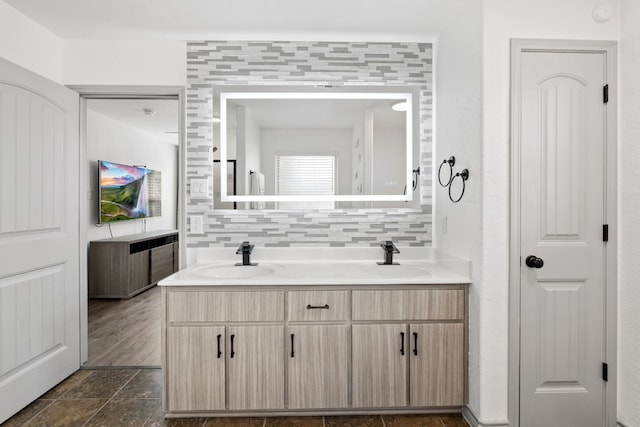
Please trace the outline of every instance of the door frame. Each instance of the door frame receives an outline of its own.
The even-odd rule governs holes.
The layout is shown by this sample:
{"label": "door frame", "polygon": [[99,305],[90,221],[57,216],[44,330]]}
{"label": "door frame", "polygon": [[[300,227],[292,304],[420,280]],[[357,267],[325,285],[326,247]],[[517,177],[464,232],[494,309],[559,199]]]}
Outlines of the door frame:
{"label": "door frame", "polygon": [[179,249],[180,253],[179,268],[183,268],[186,264],[186,90],[184,86],[120,86],[86,85],[67,85],[68,88],[79,93],[80,97],[80,197],[80,234],[79,238],[80,274],[80,367],[88,360],[88,258],[87,229],[86,218],[91,207],[87,201],[89,174],[87,163],[86,103],[87,99],[125,98],[148,98],[177,97],[179,106],[178,111],[178,175],[177,226],[179,234]]}
{"label": "door frame", "polygon": [[604,218],[609,227],[609,239],[605,252],[605,269],[606,273],[605,296],[605,340],[606,344],[605,355],[609,376],[605,388],[605,417],[608,427],[614,427],[616,423],[617,351],[617,247],[618,243],[617,214],[617,76],[617,42],[613,41],[530,39],[511,39],[510,100],[510,164],[511,168],[510,175],[509,300],[509,323],[508,416],[512,427],[520,426],[520,297],[520,271],[521,265],[520,242],[520,194],[521,172],[519,159],[521,144],[520,133],[521,129],[520,114],[521,54],[527,52],[604,53],[605,67],[605,77],[609,86],[609,100],[605,109],[605,168],[605,207]]}

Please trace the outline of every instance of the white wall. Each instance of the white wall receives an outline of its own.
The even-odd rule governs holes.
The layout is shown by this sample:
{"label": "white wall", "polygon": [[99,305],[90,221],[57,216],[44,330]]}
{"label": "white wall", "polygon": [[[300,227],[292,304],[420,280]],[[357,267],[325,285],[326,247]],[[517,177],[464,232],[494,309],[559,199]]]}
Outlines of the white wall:
{"label": "white wall", "polygon": [[[171,230],[176,228],[177,196],[177,175],[178,155],[177,146],[155,140],[152,136],[91,110],[91,100],[89,100],[87,115],[87,160],[89,164],[89,190],[91,194],[88,216],[86,220],[88,225],[87,236],[88,241],[110,237],[108,224],[99,227],[95,225],[98,221],[99,204],[98,197],[98,172],[97,161],[102,160],[131,165],[146,165],[148,168],[161,171],[162,175],[162,216],[146,219],[146,231],[157,230]],[[118,236],[143,232],[143,220],[133,220],[110,224],[114,236]]]}
{"label": "white wall", "polygon": [[619,277],[618,299],[619,303],[618,346],[618,419],[628,427],[640,425],[640,316],[638,310],[640,303],[640,223],[637,216],[640,211],[640,192],[638,166],[640,162],[640,102],[640,70],[640,3],[636,0],[622,0],[621,5],[621,39],[619,48],[620,64],[620,87],[619,182]]}
{"label": "white wall", "polygon": [[61,83],[63,40],[51,32],[0,0],[0,57],[8,60],[56,82]]}
{"label": "white wall", "polygon": [[439,186],[435,175],[433,180],[434,208],[435,212],[433,226],[434,246],[443,251],[472,261],[472,284],[469,289],[469,407],[481,421],[503,421],[507,419],[506,324],[507,300],[495,300],[496,284],[484,282],[482,276],[481,222],[482,190],[482,126],[482,2],[464,0],[452,3],[451,20],[439,37],[435,46],[435,104],[434,129],[435,135],[434,174],[442,160],[452,156],[456,157],[455,171],[469,168],[470,175],[464,197],[459,203],[455,204],[448,199],[448,189]]}
{"label": "white wall", "polygon": [[[594,0],[493,0],[484,2],[483,25],[483,94],[482,107],[483,115],[481,233],[480,282],[475,279],[472,288],[481,288],[477,309],[480,314],[479,336],[472,333],[471,349],[479,347],[479,354],[472,359],[472,385],[478,376],[480,387],[471,390],[474,408],[483,420],[505,419],[507,412],[507,340],[509,216],[509,61],[510,57],[509,42],[511,38],[549,38],[618,40],[619,20],[616,15],[608,24],[596,24],[592,18],[593,6],[602,2]],[[472,320],[477,317],[472,306]],[[612,1],[613,6],[617,8],[617,1]],[[437,80],[443,77],[438,73]]]}
{"label": "white wall", "polygon": [[182,41],[162,40],[65,40],[62,61],[62,83],[69,85],[136,85],[159,86],[186,86],[186,42]]}
{"label": "white wall", "polygon": [[262,129],[262,166],[266,179],[266,194],[275,194],[275,155],[282,153],[333,154],[338,154],[338,194],[351,194],[351,158],[352,152],[351,147],[352,129]]}

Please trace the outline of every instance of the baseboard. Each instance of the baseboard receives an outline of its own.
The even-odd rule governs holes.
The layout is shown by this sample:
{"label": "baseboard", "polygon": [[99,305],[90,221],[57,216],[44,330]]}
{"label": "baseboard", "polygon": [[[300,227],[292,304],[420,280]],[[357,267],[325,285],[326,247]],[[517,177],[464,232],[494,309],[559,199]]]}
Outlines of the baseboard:
{"label": "baseboard", "polygon": [[470,425],[472,427],[509,427],[510,424],[508,420],[500,421],[480,421],[469,407],[466,406],[462,408],[462,414],[465,419]]}

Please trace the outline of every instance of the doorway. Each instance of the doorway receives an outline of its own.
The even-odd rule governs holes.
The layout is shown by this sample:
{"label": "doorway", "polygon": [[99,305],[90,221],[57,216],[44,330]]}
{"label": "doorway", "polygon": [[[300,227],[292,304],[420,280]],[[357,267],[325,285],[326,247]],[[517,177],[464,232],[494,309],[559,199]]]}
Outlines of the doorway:
{"label": "doorway", "polygon": [[616,179],[615,42],[592,42],[512,40],[512,124],[510,306],[510,418],[515,426],[530,427],[545,426],[582,427],[615,426],[616,298]]}
{"label": "doorway", "polygon": [[[181,176],[183,172],[183,93],[181,88],[141,88],[132,93],[110,93],[107,87],[96,90],[80,88],[81,95],[83,159],[86,201],[81,214],[86,224],[82,239],[86,242],[85,273],[90,255],[90,242],[153,233],[159,230],[177,230],[182,238],[181,210],[183,206],[181,187],[184,181]],[[153,287],[126,299],[92,298],[90,285],[82,303],[82,367],[160,367],[160,313],[161,297],[159,288]],[[101,189],[98,167],[99,160],[161,172],[161,214],[141,219],[106,222],[101,212]],[[184,257],[183,239],[179,237],[180,257]]]}

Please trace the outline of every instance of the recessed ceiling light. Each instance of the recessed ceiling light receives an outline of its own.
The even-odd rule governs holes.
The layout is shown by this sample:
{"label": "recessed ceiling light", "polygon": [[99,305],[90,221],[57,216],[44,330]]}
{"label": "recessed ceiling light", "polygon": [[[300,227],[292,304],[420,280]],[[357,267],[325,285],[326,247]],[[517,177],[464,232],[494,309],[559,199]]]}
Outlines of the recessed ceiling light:
{"label": "recessed ceiling light", "polygon": [[402,112],[407,111],[408,105],[406,101],[401,101],[392,105],[391,108],[395,111],[400,111]]}

